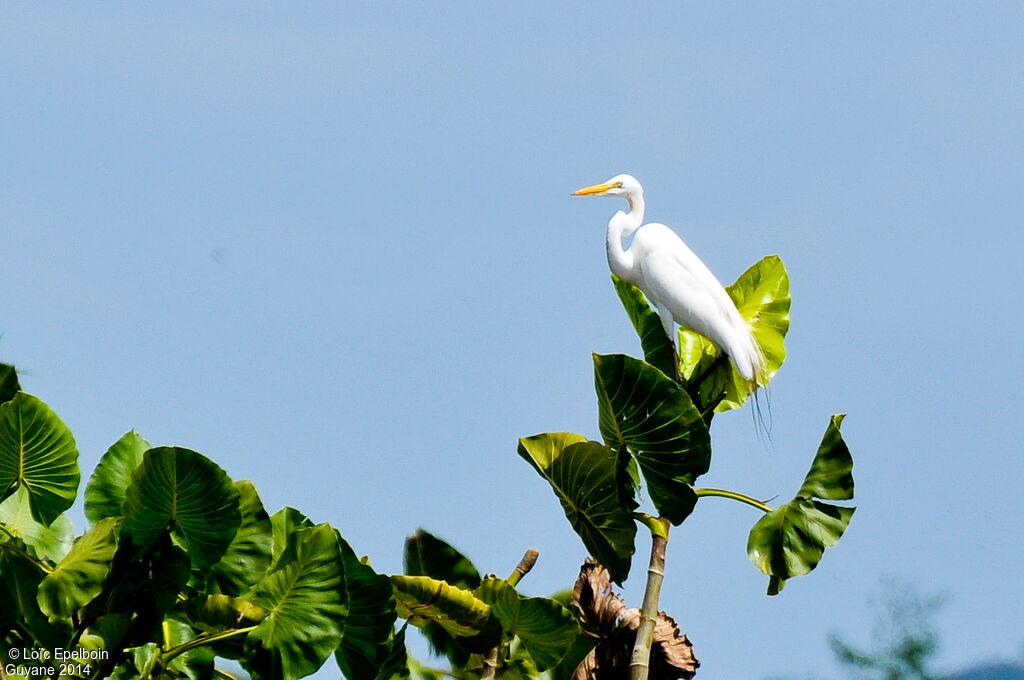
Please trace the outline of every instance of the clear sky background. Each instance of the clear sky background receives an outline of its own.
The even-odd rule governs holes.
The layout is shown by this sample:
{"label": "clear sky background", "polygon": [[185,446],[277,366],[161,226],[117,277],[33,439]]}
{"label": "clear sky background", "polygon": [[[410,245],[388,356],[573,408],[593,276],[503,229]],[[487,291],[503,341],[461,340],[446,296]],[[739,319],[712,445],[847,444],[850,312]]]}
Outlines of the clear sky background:
{"label": "clear sky background", "polygon": [[[505,575],[529,546],[542,554],[522,588],[544,594],[571,585],[585,553],[546,483],[515,453],[517,437],[557,429],[598,436],[590,352],[639,354],[637,341],[612,289],[604,253],[604,228],[616,201],[568,197],[578,187],[630,171],[646,186],[649,218],[672,225],[726,283],[765,254],[780,253],[790,272],[793,300],[788,360],[772,386],[773,447],[759,443],[747,409],[715,419],[713,469],[701,482],[765,498],[795,493],[832,412],[848,412],[843,431],[854,454],[858,511],[847,534],[815,572],[766,598],[766,579],[747,560],[744,544],[756,510],[711,498],[671,538],[663,603],[693,640],[705,680],[839,674],[824,639],[830,629],[864,641],[875,614],[866,602],[888,575],[949,598],[941,620],[943,669],[1024,654],[1022,510],[1022,217],[1024,206],[1024,7],[1016,3],[895,3],[259,3],[5,3],[0,11],[0,359],[18,365],[24,388],[46,400],[75,432],[86,475],[111,443],[132,427],[155,444],[187,445],[215,459],[234,479],[252,479],[270,510],[289,504],[335,526],[382,571],[400,572],[403,539],[420,525],[452,542],[485,570]],[[638,605],[642,578],[633,576],[625,595]]]}

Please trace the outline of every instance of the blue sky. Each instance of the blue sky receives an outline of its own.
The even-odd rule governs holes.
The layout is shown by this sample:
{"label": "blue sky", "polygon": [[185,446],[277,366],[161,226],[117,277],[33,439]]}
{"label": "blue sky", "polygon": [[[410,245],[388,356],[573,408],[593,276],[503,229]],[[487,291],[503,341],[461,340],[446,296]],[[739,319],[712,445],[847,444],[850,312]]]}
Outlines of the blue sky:
{"label": "blue sky", "polygon": [[[886,575],[912,581],[923,594],[944,593],[942,667],[1017,655],[1024,640],[1020,488],[1024,488],[1021,269],[1024,162],[1024,9],[1011,3],[694,3],[460,4],[177,3],[173,5],[10,3],[0,9],[0,227],[4,248],[0,359],[18,365],[24,388],[49,402],[76,434],[85,471],[129,427],[156,443],[189,446],[217,460],[234,479],[252,479],[271,510],[288,503],[336,527],[382,571],[400,571],[403,537],[421,525],[459,546],[484,570],[505,574],[528,546],[542,554],[522,588],[542,594],[571,585],[584,552],[547,486],[515,453],[517,437],[557,429],[598,436],[590,354],[640,351],[609,282],[602,239],[614,201],[570,199],[571,190],[628,171],[645,183],[649,218],[672,225],[726,283],[766,253],[780,254],[790,272],[793,301],[788,361],[772,386],[773,447],[761,445],[746,411],[715,420],[713,470],[702,481],[766,498],[795,492],[831,413],[848,412],[843,429],[855,456],[858,510],[848,533],[815,572],[771,599],[744,549],[754,510],[711,498],[671,538],[663,605],[692,637],[706,680],[837,673],[824,640],[830,629],[864,639],[875,615],[866,601]],[[626,597],[638,603],[641,586],[630,581]]]}

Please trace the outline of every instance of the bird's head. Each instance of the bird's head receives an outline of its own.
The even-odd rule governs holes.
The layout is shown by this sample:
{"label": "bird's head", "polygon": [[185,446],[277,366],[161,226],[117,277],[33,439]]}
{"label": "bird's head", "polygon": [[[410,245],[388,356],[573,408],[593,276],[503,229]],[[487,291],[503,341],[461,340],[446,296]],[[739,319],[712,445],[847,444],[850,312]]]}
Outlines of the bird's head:
{"label": "bird's head", "polygon": [[609,196],[629,199],[633,197],[642,196],[643,192],[642,186],[633,176],[626,174],[619,174],[603,183],[582,188],[571,194],[575,196]]}

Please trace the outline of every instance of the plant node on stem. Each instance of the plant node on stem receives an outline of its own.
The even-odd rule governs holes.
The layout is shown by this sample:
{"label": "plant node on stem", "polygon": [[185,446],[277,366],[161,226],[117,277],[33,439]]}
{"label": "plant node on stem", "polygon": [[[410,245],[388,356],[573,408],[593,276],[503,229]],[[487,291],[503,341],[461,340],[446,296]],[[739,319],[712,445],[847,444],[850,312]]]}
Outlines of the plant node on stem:
{"label": "plant node on stem", "polygon": [[658,613],[658,604],[664,575],[666,548],[669,534],[670,522],[666,518],[650,516],[644,513],[634,513],[634,517],[650,528],[652,539],[652,546],[646,587],[640,614],[640,620],[630,662],[630,680],[648,680],[650,656]]}

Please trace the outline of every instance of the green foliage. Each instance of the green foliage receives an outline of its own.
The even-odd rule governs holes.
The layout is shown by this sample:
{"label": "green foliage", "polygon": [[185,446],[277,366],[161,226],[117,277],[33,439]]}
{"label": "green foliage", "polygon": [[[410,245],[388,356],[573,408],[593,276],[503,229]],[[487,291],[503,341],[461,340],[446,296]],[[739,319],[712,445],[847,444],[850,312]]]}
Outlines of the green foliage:
{"label": "green foliage", "polygon": [[657,312],[652,308],[641,290],[636,286],[623,280],[612,273],[613,284],[630,320],[640,339],[646,362],[668,376],[673,376],[675,372],[673,365],[672,347],[666,335]]}
{"label": "green foliage", "polygon": [[52,620],[69,619],[73,613],[87,604],[102,591],[103,584],[111,568],[118,541],[118,524],[120,520],[116,518],[107,518],[100,521],[75,542],[71,550],[40,583],[37,594],[39,609]]}
{"label": "green foliage", "polygon": [[[577,600],[523,596],[515,587],[537,557],[530,552],[507,580],[480,574],[473,562],[448,543],[422,529],[405,541],[405,575],[378,574],[331,525],[315,523],[291,506],[269,515],[251,481],[234,481],[209,458],[187,448],[151,445],[131,430],[104,453],[83,494],[88,527],[76,541],[65,512],[75,500],[81,477],[72,433],[42,401],[21,391],[15,369],[0,363],[0,654],[11,648],[103,649],[109,654],[89,672],[92,677],[211,680],[218,657],[236,660],[256,680],[293,680],[316,672],[332,654],[347,680],[440,680],[445,675],[410,658],[404,645],[408,622],[423,629],[434,649],[448,658],[453,676],[469,680],[538,680],[543,671],[556,680],[570,680],[581,663],[594,663],[596,637]],[[751,531],[748,551],[755,564],[771,577],[770,594],[778,591],[787,578],[809,572],[844,532],[854,509],[827,503],[853,497],[852,459],[839,431],[842,416],[834,417],[795,499],[775,510],[734,492],[691,488],[712,464],[709,425],[714,414],[743,404],[748,390],[719,351],[685,328],[679,332],[682,381],[676,384],[671,347],[657,316],[638,289],[615,278],[615,288],[640,339],[646,361],[622,355],[593,355],[602,444],[571,433],[547,433],[521,439],[517,451],[550,485],[584,546],[620,584],[630,572],[639,518],[665,543],[668,524],[684,522],[704,494],[739,498],[767,512]],[[728,291],[753,329],[768,359],[767,382],[784,362],[789,303],[788,280],[780,259],[769,256],[749,269]],[[637,512],[641,478],[659,518]],[[634,638],[655,615],[634,610]],[[626,668],[628,659],[601,658],[602,668]],[[690,645],[673,625],[672,637]]]}
{"label": "green foliage", "polygon": [[123,515],[122,509],[127,489],[131,483],[133,473],[141,464],[144,452],[150,448],[149,443],[132,429],[111,446],[101,458],[88,483],[85,492],[85,515],[94,524],[107,517],[118,517]]}
{"label": "green foliage", "polygon": [[336,531],[336,535],[341,551],[345,584],[344,589],[347,599],[347,613],[342,622],[342,637],[335,654],[338,665],[348,680],[373,680],[392,655],[393,628],[397,615],[390,579],[385,575],[376,573],[369,564],[359,559],[346,541]]}
{"label": "green foliage", "polygon": [[21,389],[16,372],[14,367],[7,364],[0,363],[0,404],[11,400],[17,393]]}
{"label": "green foliage", "polygon": [[601,433],[607,445],[617,451],[624,451],[636,458],[652,500],[659,513],[678,525],[692,512],[697,500],[690,487],[698,476],[708,472],[711,455],[710,435],[701,416],[685,391],[663,373],[645,362],[623,355],[594,355],[595,382],[598,395]]}
{"label": "green foliage", "polygon": [[19,487],[0,504],[0,537],[7,536],[21,539],[37,556],[53,561],[59,561],[70,548],[75,534],[70,520],[64,515],[60,515],[48,526],[37,522],[33,517],[30,505],[30,495],[27,487]]}
{"label": "green foliage", "polygon": [[631,513],[634,507],[623,507],[619,493],[615,460],[612,452],[607,446],[588,441],[581,435],[565,433],[548,433],[520,439],[518,451],[551,486],[562,505],[567,518],[589,552],[607,568],[613,580],[620,583],[627,578],[634,547],[636,528]]}
{"label": "green foliage", "polygon": [[0,404],[0,500],[5,499],[20,486],[28,491],[31,514],[36,521],[48,526],[70,507],[74,500],[79,482],[78,455],[72,434],[60,419],[38,398],[19,391],[12,399]]}
{"label": "green foliage", "polygon": [[[463,590],[474,590],[480,583],[480,574],[470,560],[448,543],[424,530],[422,528],[406,540],[404,554],[405,574],[413,576],[427,576],[444,581]],[[469,662],[471,654],[459,640],[438,623],[428,622],[420,628],[427,638],[433,651],[446,657],[454,667],[463,667]]]}
{"label": "green foliage", "polygon": [[290,534],[287,545],[270,569],[245,598],[269,613],[246,637],[245,648],[247,664],[261,676],[294,678],[303,677],[317,670],[338,645],[341,638],[341,621],[345,613],[342,585],[343,572],[339,544],[330,525],[322,524]]}
{"label": "green foliage", "polygon": [[147,450],[125,494],[123,534],[129,538],[140,551],[148,548],[169,526],[174,537],[183,544],[194,564],[200,568],[207,568],[219,561],[241,525],[238,491],[221,468],[200,454],[187,449],[175,447],[161,447]]}
{"label": "green foliage", "polygon": [[756,523],[750,532],[747,549],[751,562],[770,577],[768,593],[772,595],[779,593],[787,579],[808,573],[819,563],[825,549],[836,544],[844,532],[854,512],[853,507],[842,507],[822,502],[822,500],[848,500],[853,497],[852,458],[839,431],[844,415],[835,415],[831,420],[809,471],[799,491],[793,500],[767,514]]}
{"label": "green foliage", "polygon": [[555,666],[579,635],[579,626],[569,610],[552,598],[522,597],[507,581],[491,577],[484,580],[476,591],[478,597],[491,605],[492,614],[496,617],[507,635],[517,635],[535,663],[537,670],[543,671]]}
{"label": "green foliage", "polygon": [[206,572],[208,592],[220,592],[231,595],[239,595],[249,590],[255,583],[256,578],[267,570],[272,560],[273,539],[271,522],[253,484],[247,480],[233,484],[239,495],[241,522],[232,540],[218,562]]}
{"label": "green foliage", "polygon": [[[73,437],[57,417],[37,398],[18,392],[6,395],[0,414],[0,467],[5,498],[0,505],[0,648],[107,649],[110,655],[89,673],[123,679],[145,676],[207,680],[212,677],[215,655],[236,659],[256,677],[289,680],[313,673],[334,652],[349,680],[374,680],[388,663],[397,677],[408,677],[403,638],[393,633],[396,609],[390,578],[375,573],[330,525],[315,525],[291,507],[269,517],[250,481],[233,483],[224,471],[203,455],[178,447],[153,448],[136,432],[126,434],[104,454],[86,490],[86,512],[93,525],[71,545],[72,528],[62,512],[75,498],[79,476]],[[13,372],[0,372],[0,385],[17,385]]]}
{"label": "green foliage", "polygon": [[[749,268],[734,283],[726,288],[741,315],[751,326],[766,359],[766,374],[758,378],[758,384],[765,385],[776,374],[785,359],[784,339],[789,327],[790,296],[788,275],[779,256],[768,256]],[[743,404],[750,392],[747,383],[724,357],[721,351],[699,334],[681,327],[678,336],[680,361],[686,387],[701,412],[712,407],[719,412],[730,410]]]}

